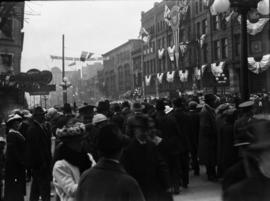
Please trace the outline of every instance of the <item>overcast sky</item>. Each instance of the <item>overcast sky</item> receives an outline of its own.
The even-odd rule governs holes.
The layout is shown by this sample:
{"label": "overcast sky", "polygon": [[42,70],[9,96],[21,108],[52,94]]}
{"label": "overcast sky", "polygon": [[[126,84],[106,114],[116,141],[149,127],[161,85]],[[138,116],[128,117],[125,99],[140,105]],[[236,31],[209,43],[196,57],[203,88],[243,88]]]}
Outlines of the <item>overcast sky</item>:
{"label": "overcast sky", "polygon": [[[24,72],[32,68],[37,68],[41,70],[47,69],[48,71],[52,66],[57,66],[61,67],[61,61],[52,61],[49,55],[54,55],[61,56],[62,52],[62,34],[65,34],[65,56],[80,57],[81,51],[88,51],[96,53],[98,55],[102,54],[128,41],[128,39],[137,38],[140,28],[140,23],[141,11],[147,11],[153,7],[154,2],[160,2],[160,0],[112,0],[108,1],[102,0],[94,0],[90,1],[54,1],[26,2],[25,8],[26,16],[28,23],[24,22],[24,44],[22,56],[22,71]],[[67,67],[67,70],[71,70],[75,67]],[[39,15],[31,15],[34,13]],[[71,62],[66,62],[67,65]]]}

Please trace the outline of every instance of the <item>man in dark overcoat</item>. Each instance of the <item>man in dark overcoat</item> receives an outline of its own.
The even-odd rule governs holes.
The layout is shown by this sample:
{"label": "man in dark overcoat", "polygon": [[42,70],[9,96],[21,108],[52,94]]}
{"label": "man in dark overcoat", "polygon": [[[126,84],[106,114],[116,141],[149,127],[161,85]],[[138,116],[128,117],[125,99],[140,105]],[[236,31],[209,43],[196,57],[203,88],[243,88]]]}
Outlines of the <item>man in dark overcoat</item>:
{"label": "man in dark overcoat", "polygon": [[38,201],[41,195],[43,201],[50,201],[50,183],[52,175],[51,174],[52,169],[51,168],[52,157],[51,154],[51,133],[45,125],[45,111],[40,107],[35,107],[33,114],[33,121],[29,127],[27,131],[26,138],[26,163],[32,170],[32,176],[33,178],[31,188],[30,197],[30,201]]}
{"label": "man in dark overcoat", "polygon": [[77,201],[87,201],[91,200],[96,201],[107,201],[111,200],[126,201],[126,200],[133,201],[143,201],[145,200],[141,190],[136,180],[129,175],[127,173],[124,169],[119,161],[123,151],[123,148],[127,142],[126,137],[122,134],[120,130],[116,125],[110,123],[102,126],[99,131],[97,146],[101,156],[102,156],[96,165],[92,168],[88,170],[81,176],[77,191]]}
{"label": "man in dark overcoat", "polygon": [[216,96],[212,94],[206,94],[204,98],[205,100],[205,104],[200,114],[200,123],[199,144],[199,157],[200,163],[204,164],[206,167],[207,174],[209,182],[210,181],[216,181],[217,179],[217,172],[216,168],[217,162],[217,137],[216,116],[215,112],[216,102]]}
{"label": "man in dark overcoat", "polygon": [[132,128],[131,133],[133,137],[128,145],[125,150],[121,161],[129,174],[137,180],[147,201],[171,201],[172,197],[169,191],[170,186],[169,177],[169,170],[167,164],[158,151],[157,146],[148,139],[148,121],[147,117],[143,116],[136,116],[136,118]]}

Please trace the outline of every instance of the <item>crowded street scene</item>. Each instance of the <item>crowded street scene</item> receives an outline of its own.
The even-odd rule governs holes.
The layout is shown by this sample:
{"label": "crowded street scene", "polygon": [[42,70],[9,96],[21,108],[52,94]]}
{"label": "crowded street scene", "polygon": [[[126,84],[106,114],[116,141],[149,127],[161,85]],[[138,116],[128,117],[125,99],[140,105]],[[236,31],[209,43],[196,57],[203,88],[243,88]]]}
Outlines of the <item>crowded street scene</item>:
{"label": "crowded street scene", "polygon": [[107,0],[65,1],[0,1],[0,201],[270,201],[270,21],[270,0]]}

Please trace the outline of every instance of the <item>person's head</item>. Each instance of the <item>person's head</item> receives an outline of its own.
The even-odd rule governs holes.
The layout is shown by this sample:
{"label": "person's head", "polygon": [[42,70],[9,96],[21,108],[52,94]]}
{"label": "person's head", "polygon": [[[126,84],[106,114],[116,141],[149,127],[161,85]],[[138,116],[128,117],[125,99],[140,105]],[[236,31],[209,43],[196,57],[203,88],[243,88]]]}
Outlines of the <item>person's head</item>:
{"label": "person's head", "polygon": [[188,104],[189,111],[190,110],[196,110],[197,108],[198,103],[194,101],[190,101]]}
{"label": "person's head", "polygon": [[133,105],[133,106],[132,110],[136,113],[141,113],[144,108],[142,104],[138,102],[135,102]]}
{"label": "person's head", "polygon": [[98,114],[94,115],[94,116],[92,120],[92,124],[95,126],[100,127],[100,126],[108,121],[108,119],[105,115],[101,114]]}
{"label": "person's head", "polygon": [[46,119],[50,121],[51,120],[55,117],[57,116],[58,112],[55,108],[49,108],[47,111],[46,115]]}
{"label": "person's head", "polygon": [[34,108],[33,113],[33,119],[39,122],[39,123],[43,123],[45,120],[45,116],[46,112],[44,111],[42,107],[38,106],[39,107]]}
{"label": "person's head", "polygon": [[121,156],[123,148],[127,145],[128,141],[128,138],[124,135],[121,132],[120,128],[116,125],[112,123],[107,123],[102,126],[99,130],[97,140],[97,146],[100,156],[102,157],[114,159],[119,159]]}
{"label": "person's head", "polygon": [[252,141],[248,148],[246,151],[251,159],[255,160],[256,162],[257,167],[261,174],[269,178],[270,176],[270,135],[269,137],[270,129],[270,121],[265,119],[260,119],[258,120],[253,120],[253,121],[248,127],[247,131],[252,137]]}
{"label": "person's head", "polygon": [[22,117],[20,115],[16,114],[11,114],[13,115],[10,115],[8,119],[6,124],[8,129],[20,130],[19,129],[22,121]]}
{"label": "person's head", "polygon": [[254,101],[247,101],[243,102],[238,106],[242,115],[248,115],[252,116],[255,112]]}
{"label": "person's head", "polygon": [[206,104],[213,108],[216,108],[217,104],[217,97],[213,94],[207,94],[204,96],[204,100]]}
{"label": "person's head", "polygon": [[130,109],[131,106],[130,105],[128,101],[124,101],[122,104],[122,108],[125,108]]}
{"label": "person's head", "polygon": [[143,141],[147,140],[148,136],[149,126],[149,119],[146,117],[142,115],[138,115],[140,116],[136,116],[134,120],[132,131],[133,136],[138,139],[142,141]]}
{"label": "person's head", "polygon": [[177,98],[173,100],[173,104],[174,108],[178,108],[181,109],[179,108],[183,109],[184,107],[184,102],[183,98],[179,98],[181,97]]}
{"label": "person's head", "polygon": [[82,150],[82,143],[83,137],[85,133],[85,125],[82,123],[70,120],[63,128],[58,128],[56,131],[56,137],[60,139],[63,143],[65,145],[72,150],[76,152],[81,152]]}
{"label": "person's head", "polygon": [[161,99],[160,99],[156,101],[156,110],[159,111],[164,111],[165,109],[165,104],[163,100]]}

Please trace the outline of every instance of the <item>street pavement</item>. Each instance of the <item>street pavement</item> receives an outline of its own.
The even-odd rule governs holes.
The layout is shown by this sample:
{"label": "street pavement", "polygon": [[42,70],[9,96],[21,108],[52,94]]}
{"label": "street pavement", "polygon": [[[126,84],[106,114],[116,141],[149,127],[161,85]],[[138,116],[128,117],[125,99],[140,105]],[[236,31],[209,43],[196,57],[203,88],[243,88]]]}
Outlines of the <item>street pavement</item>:
{"label": "street pavement", "polygon": [[221,201],[221,187],[220,183],[215,183],[207,181],[207,179],[205,173],[203,173],[202,176],[193,176],[193,174],[190,174],[190,183],[188,188],[186,189],[182,189],[181,193],[178,195],[174,196],[174,201]]}

